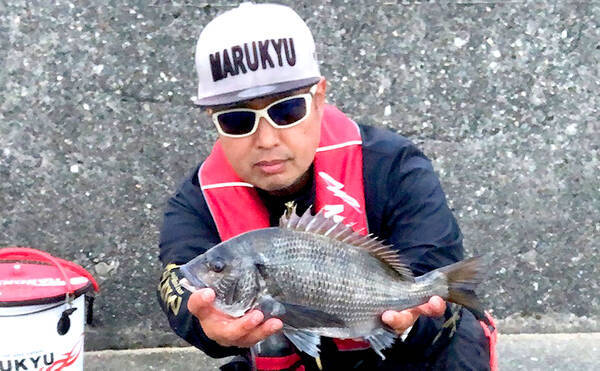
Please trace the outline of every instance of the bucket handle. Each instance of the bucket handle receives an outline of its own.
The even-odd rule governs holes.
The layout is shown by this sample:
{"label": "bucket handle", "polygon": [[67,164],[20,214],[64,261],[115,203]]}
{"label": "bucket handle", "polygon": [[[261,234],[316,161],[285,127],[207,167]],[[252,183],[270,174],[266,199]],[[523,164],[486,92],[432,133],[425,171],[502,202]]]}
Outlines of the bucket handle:
{"label": "bucket handle", "polygon": [[70,261],[65,260],[57,257],[53,257],[64,266],[66,266],[72,269],[72,270],[85,277],[91,282],[94,288],[94,291],[98,292],[99,290],[99,286],[96,281],[90,273],[85,269],[79,265]]}
{"label": "bucket handle", "polygon": [[73,294],[74,292],[69,279],[63,267],[66,266],[87,278],[92,284],[96,292],[100,291],[97,283],[90,273],[86,271],[83,267],[69,261],[55,257],[47,253],[32,248],[22,247],[9,247],[0,249],[0,257],[5,259],[10,258],[17,260],[36,261],[41,261],[32,258],[42,258],[44,261],[49,262],[56,266],[62,275],[64,279],[68,293],[69,294]]}

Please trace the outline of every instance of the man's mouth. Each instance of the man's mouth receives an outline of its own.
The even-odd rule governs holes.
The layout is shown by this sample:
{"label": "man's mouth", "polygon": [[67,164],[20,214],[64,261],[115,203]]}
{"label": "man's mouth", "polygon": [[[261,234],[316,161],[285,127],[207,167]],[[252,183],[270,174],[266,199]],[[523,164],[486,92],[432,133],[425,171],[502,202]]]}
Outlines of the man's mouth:
{"label": "man's mouth", "polygon": [[276,174],[284,171],[285,170],[285,166],[286,160],[271,160],[267,161],[262,161],[255,163],[255,166],[261,170],[263,172],[267,174]]}

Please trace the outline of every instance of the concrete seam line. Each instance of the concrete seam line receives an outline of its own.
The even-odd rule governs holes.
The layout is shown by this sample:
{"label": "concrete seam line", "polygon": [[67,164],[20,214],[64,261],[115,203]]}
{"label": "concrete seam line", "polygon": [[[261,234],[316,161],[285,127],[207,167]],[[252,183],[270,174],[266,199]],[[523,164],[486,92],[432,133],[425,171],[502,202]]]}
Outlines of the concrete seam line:
{"label": "concrete seam line", "polygon": [[[202,351],[194,347],[162,347],[160,348],[147,348],[133,349],[111,350],[89,351],[84,352],[87,355],[95,355],[99,356],[104,355],[124,355],[129,354],[134,355],[138,354],[143,355],[159,353],[193,353],[197,352],[203,355]],[[600,332],[591,332],[587,333],[538,333],[516,334],[505,334],[499,333],[499,343],[505,340],[513,340],[537,338],[547,338],[555,340],[568,340],[576,338],[587,338],[600,339]]]}
{"label": "concrete seam line", "polygon": [[143,355],[147,354],[162,353],[164,352],[169,353],[191,353],[198,352],[203,354],[202,351],[194,347],[162,347],[160,348],[151,348],[129,349],[124,349],[114,350],[114,349],[94,351],[86,351],[85,354],[88,355],[97,355],[120,354],[138,354]]}

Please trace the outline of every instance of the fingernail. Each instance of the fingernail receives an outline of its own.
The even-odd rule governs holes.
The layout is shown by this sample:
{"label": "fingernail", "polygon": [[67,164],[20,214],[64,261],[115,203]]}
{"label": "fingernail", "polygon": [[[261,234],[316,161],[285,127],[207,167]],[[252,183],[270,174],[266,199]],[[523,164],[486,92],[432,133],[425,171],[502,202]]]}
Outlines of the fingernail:
{"label": "fingernail", "polygon": [[393,314],[389,312],[385,312],[382,317],[382,320],[385,322],[392,322],[394,320],[394,316]]}
{"label": "fingernail", "polygon": [[256,324],[260,322],[262,320],[262,316],[261,313],[257,312],[253,312],[251,316],[251,321]]}
{"label": "fingernail", "polygon": [[275,331],[279,330],[281,326],[279,322],[275,322],[277,323],[274,323],[270,325],[270,329],[271,331]]}
{"label": "fingernail", "polygon": [[206,290],[201,293],[201,295],[203,300],[206,301],[210,301],[212,297],[212,294],[208,291]]}

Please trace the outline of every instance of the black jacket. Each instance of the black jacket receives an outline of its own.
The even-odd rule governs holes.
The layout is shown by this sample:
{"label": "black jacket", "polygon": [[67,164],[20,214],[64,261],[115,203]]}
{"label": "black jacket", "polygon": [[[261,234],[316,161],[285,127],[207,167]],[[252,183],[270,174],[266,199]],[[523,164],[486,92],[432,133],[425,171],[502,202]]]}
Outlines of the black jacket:
{"label": "black jacket", "polygon": [[[363,170],[365,198],[369,231],[393,245],[416,276],[463,259],[462,235],[456,221],[448,207],[443,190],[429,160],[415,145],[405,138],[382,129],[359,125],[363,142]],[[218,233],[198,184],[197,168],[184,181],[167,203],[160,239],[160,259],[165,267],[171,264],[183,264],[220,242]],[[160,302],[174,331],[191,344],[201,349],[210,356],[216,358],[243,353],[248,350],[219,345],[205,336],[197,320],[187,310],[187,291],[177,288],[178,269],[170,265],[159,286]],[[399,347],[414,356],[423,355],[444,321],[421,316],[404,342],[397,341],[390,353]],[[276,199],[259,192],[271,214],[273,225],[284,210],[284,203],[289,199]],[[294,196],[301,212],[314,202],[314,184]]]}

